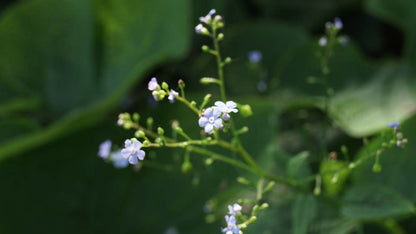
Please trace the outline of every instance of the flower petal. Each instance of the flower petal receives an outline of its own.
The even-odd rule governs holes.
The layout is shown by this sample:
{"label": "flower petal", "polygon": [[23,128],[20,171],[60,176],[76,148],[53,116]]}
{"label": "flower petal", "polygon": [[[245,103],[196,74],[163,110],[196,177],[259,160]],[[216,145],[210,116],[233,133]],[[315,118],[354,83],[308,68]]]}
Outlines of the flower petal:
{"label": "flower petal", "polygon": [[222,125],[222,119],[219,118],[215,120],[214,125],[217,129],[220,129]]}
{"label": "flower petal", "polygon": [[133,155],[128,158],[130,159],[128,159],[130,164],[134,164],[133,165],[138,163],[138,157],[137,156],[133,156]]}
{"label": "flower petal", "polygon": [[121,154],[124,158],[128,158],[130,156],[131,152],[131,151],[127,149],[123,149],[121,150]]}
{"label": "flower petal", "polygon": [[208,133],[212,132],[213,128],[213,125],[208,123],[209,124],[206,124],[204,129],[206,133]]}
{"label": "flower petal", "polygon": [[208,122],[208,118],[204,117],[201,117],[198,122],[200,127],[204,127]]}
{"label": "flower petal", "polygon": [[142,143],[139,141],[135,139],[133,141],[133,147],[135,150],[139,150],[142,146]]}
{"label": "flower petal", "polygon": [[217,108],[213,107],[212,110],[212,114],[214,118],[217,118],[221,115],[222,111]]}
{"label": "flower petal", "polygon": [[132,140],[129,139],[125,140],[125,141],[124,145],[125,143],[125,148],[127,148],[131,146],[131,141]]}
{"label": "flower petal", "polygon": [[205,117],[210,118],[212,115],[212,108],[210,107],[211,108],[207,108],[204,112]]}
{"label": "flower petal", "polygon": [[137,152],[137,156],[139,160],[144,160],[145,156],[145,152],[142,150],[141,150]]}

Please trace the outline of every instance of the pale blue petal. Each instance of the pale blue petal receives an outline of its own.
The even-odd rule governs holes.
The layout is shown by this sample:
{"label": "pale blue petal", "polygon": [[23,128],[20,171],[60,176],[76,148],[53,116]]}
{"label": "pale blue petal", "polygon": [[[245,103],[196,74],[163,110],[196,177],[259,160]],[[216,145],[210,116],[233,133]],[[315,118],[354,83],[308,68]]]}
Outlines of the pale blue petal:
{"label": "pale blue petal", "polygon": [[137,152],[137,156],[139,159],[140,160],[144,160],[145,156],[145,152],[142,150],[141,150]]}
{"label": "pale blue petal", "polygon": [[141,142],[137,140],[133,140],[133,147],[135,150],[139,150],[142,146],[142,143]]}
{"label": "pale blue petal", "polygon": [[207,108],[204,112],[205,117],[210,118],[212,115],[212,108]]}
{"label": "pale blue petal", "polygon": [[237,104],[233,101],[227,101],[226,104],[227,108],[232,109],[237,107]]}
{"label": "pale blue petal", "polygon": [[200,127],[203,127],[208,123],[208,119],[205,117],[201,117],[198,122]]}
{"label": "pale blue petal", "polygon": [[214,123],[214,126],[218,129],[220,129],[222,125],[222,119],[216,119]]}
{"label": "pale blue petal", "polygon": [[213,125],[208,123],[209,124],[206,124],[204,129],[206,133],[208,133],[212,132],[213,128]]}
{"label": "pale blue petal", "polygon": [[132,152],[127,149],[123,149],[121,150],[121,154],[124,158],[128,158],[130,155],[131,153]]}
{"label": "pale blue petal", "polygon": [[128,139],[126,140],[125,141],[125,148],[129,148],[131,145],[131,141],[132,140]]}
{"label": "pale blue petal", "polygon": [[129,158],[129,163],[134,165],[135,164],[139,163],[138,162],[138,157],[136,156],[132,156],[130,157]]}
{"label": "pale blue petal", "polygon": [[212,108],[213,112],[212,110],[212,114],[214,118],[218,118],[221,114],[222,113],[221,110],[220,110],[217,108]]}

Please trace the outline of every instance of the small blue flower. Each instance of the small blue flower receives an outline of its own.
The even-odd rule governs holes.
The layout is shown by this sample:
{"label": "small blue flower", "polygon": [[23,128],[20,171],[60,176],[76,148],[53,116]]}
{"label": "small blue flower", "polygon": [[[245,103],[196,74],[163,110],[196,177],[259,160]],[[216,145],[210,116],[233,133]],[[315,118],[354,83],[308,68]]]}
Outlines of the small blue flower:
{"label": "small blue flower", "polygon": [[159,86],[157,81],[156,77],[155,77],[151,78],[151,79],[148,84],[148,88],[150,91],[154,91],[158,89]]}
{"label": "small blue flower", "polygon": [[99,147],[99,149],[98,156],[104,159],[107,159],[110,154],[112,143],[110,140],[105,140],[107,141],[102,142]]}
{"label": "small blue flower", "polygon": [[334,24],[337,29],[342,29],[343,28],[343,24],[340,18],[338,17],[337,16],[334,20]]}
{"label": "small blue flower", "polygon": [[327,38],[324,36],[322,36],[319,40],[318,44],[322,47],[325,47],[327,44]]}
{"label": "small blue flower", "polygon": [[401,147],[402,145],[402,141],[400,140],[399,139],[396,143],[397,147]]}
{"label": "small blue flower", "polygon": [[391,122],[393,123],[389,123],[388,126],[389,127],[394,129],[395,131],[399,129],[400,127],[400,123],[398,122]]}
{"label": "small blue flower", "polygon": [[127,159],[123,157],[120,150],[119,151],[113,152],[111,155],[111,160],[113,164],[114,167],[118,169],[127,167],[129,163],[128,159]]}
{"label": "small blue flower", "polygon": [[231,113],[229,112],[237,113],[238,111],[238,109],[236,109],[237,105],[234,101],[228,101],[225,103],[221,101],[216,101],[215,104],[216,107],[220,112],[225,113]]}
{"label": "small blue flower", "polygon": [[202,34],[202,31],[204,28],[202,24],[198,24],[195,28],[195,32],[198,34]]}
{"label": "small blue flower", "polygon": [[121,150],[121,153],[124,158],[128,159],[129,163],[132,164],[136,164],[138,163],[138,159],[141,160],[143,160],[145,156],[145,153],[142,149],[141,151],[142,144],[141,142],[135,139],[132,140],[128,139],[125,142],[125,148]]}
{"label": "small blue flower", "polygon": [[215,9],[211,9],[207,15],[202,17],[199,17],[200,22],[207,24],[209,24],[212,18],[212,14],[213,16],[216,12],[216,10]]}
{"label": "small blue flower", "polygon": [[239,204],[235,203],[236,204],[230,205],[228,206],[228,210],[230,211],[227,213],[233,216],[237,215],[242,209],[242,208]]}
{"label": "small blue flower", "polygon": [[200,127],[204,127],[204,131],[207,133],[211,133],[212,132],[214,127],[218,128],[219,130],[222,126],[222,120],[223,119],[219,118],[221,114],[221,111],[214,107],[210,107],[205,110],[203,114],[200,118],[198,122]]}
{"label": "small blue flower", "polygon": [[253,50],[248,53],[248,59],[250,63],[257,63],[261,61],[262,59],[262,54],[261,52],[257,50]]}
{"label": "small blue flower", "polygon": [[228,226],[222,229],[222,233],[231,234],[239,234],[240,229],[236,224],[236,220],[235,216],[230,216],[226,215],[225,218],[227,225]]}
{"label": "small blue flower", "polygon": [[169,94],[168,98],[171,103],[174,103],[175,99],[179,94],[179,93],[171,89]]}

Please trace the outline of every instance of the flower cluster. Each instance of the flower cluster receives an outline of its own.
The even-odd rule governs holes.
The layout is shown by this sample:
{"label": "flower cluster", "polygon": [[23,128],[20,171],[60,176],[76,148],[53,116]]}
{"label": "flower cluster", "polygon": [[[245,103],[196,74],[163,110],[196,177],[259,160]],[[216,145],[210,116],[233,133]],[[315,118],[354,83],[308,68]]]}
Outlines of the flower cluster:
{"label": "flower cluster", "polygon": [[160,101],[163,100],[166,95],[168,95],[168,99],[171,103],[175,103],[174,102],[179,93],[172,89],[169,90],[167,83],[163,82],[161,86],[159,85],[156,77],[152,77],[148,84],[148,90],[152,91],[152,94],[154,98],[156,101]]}
{"label": "flower cluster", "polygon": [[216,101],[214,106],[208,108],[201,114],[198,122],[200,127],[204,127],[204,131],[207,133],[211,133],[214,129],[214,127],[217,129],[222,129],[223,127],[223,120],[226,121],[230,119],[230,117],[229,113],[234,112],[232,113],[237,113],[239,109],[236,109],[237,105],[236,103],[232,101],[228,101],[225,103],[220,101]]}
{"label": "flower cluster", "polygon": [[392,141],[391,139],[390,144],[394,144],[398,147],[401,147],[408,143],[408,140],[405,138],[404,137],[403,133],[399,131],[400,129],[400,123],[398,122],[393,122],[388,124],[388,127],[392,128],[393,130],[394,135]]}
{"label": "flower cluster", "polygon": [[214,18],[213,16],[216,14],[216,10],[212,8],[206,16],[203,16],[199,17],[200,24],[199,24],[195,27],[195,31],[197,34],[210,35],[210,33],[208,29],[204,26],[204,24],[209,26],[215,29],[223,27],[224,25],[222,21],[222,16],[218,15],[217,14]]}
{"label": "flower cluster", "polygon": [[228,207],[228,211],[229,209],[228,215],[225,216],[225,218],[227,225],[225,228],[222,228],[222,233],[229,234],[239,234],[240,232],[240,228],[237,224],[236,216],[240,211],[241,213],[242,208],[239,204],[235,203],[234,205],[229,205]]}
{"label": "flower cluster", "polygon": [[[332,37],[336,37],[336,34],[343,28],[343,24],[340,18],[338,17],[337,16],[334,20],[334,22],[328,22],[325,24],[326,32],[326,36],[322,36],[318,41],[318,44],[322,47],[328,46],[327,45],[328,43],[331,38]],[[348,41],[348,37],[344,36],[341,36],[337,38],[337,41],[343,45],[347,45],[346,44]]]}

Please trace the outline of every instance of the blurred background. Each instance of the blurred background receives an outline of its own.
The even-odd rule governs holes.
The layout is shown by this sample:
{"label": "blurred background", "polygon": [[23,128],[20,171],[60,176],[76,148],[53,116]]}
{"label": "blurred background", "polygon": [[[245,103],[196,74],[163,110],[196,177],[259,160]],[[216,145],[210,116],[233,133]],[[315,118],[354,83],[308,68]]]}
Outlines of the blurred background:
{"label": "blurred background", "polygon": [[[251,131],[242,138],[248,149],[264,167],[276,174],[303,178],[319,172],[323,156],[318,143],[322,138],[322,129],[327,127],[322,107],[323,88],[313,82],[320,74],[318,38],[324,33],[324,23],[340,16],[344,24],[341,34],[350,39],[346,46],[337,45],[330,63],[330,84],[334,91],[328,114],[336,124],[325,139],[330,151],[339,152],[341,145],[347,145],[352,159],[357,159],[376,146],[379,139],[375,137],[389,122],[402,121],[403,130],[410,142],[406,149],[388,150],[382,158],[383,173],[373,174],[371,160],[336,185],[327,184],[326,192],[344,202],[343,209],[316,202],[299,205],[296,192],[279,185],[268,199],[272,205],[246,233],[416,233],[414,206],[416,201],[415,168],[416,111],[416,0],[214,0],[208,1],[186,0],[5,0],[0,2],[0,233],[220,233],[226,206],[241,198],[249,198],[255,191],[236,184],[235,177],[244,173],[218,161],[208,167],[198,155],[192,156],[193,171],[185,174],[180,171],[183,152],[156,150],[148,153],[143,168],[116,169],[97,157],[98,145],[108,139],[119,145],[134,133],[116,126],[118,112],[140,112],[143,121],[153,115],[156,125],[169,130],[169,122],[176,118],[187,131],[197,137],[200,131],[191,112],[182,106],[153,102],[146,83],[153,75],[175,87],[179,78],[185,80],[187,95],[198,101],[208,92],[219,94],[214,88],[198,84],[202,76],[216,76],[214,58],[201,52],[200,47],[211,42],[193,32],[198,19],[214,7],[225,20],[223,54],[232,58],[233,62],[226,70],[226,88],[233,100],[252,105],[254,116],[237,120],[240,126],[247,125]],[[307,164],[299,164],[294,176],[286,167],[293,158],[306,150],[309,156]],[[247,61],[247,52],[260,50],[264,56],[259,66],[254,67]],[[367,196],[358,203],[349,204],[350,198],[381,190],[379,197]],[[310,212],[310,216],[300,223],[297,214]],[[313,189],[313,183],[305,183],[306,187]]]}

